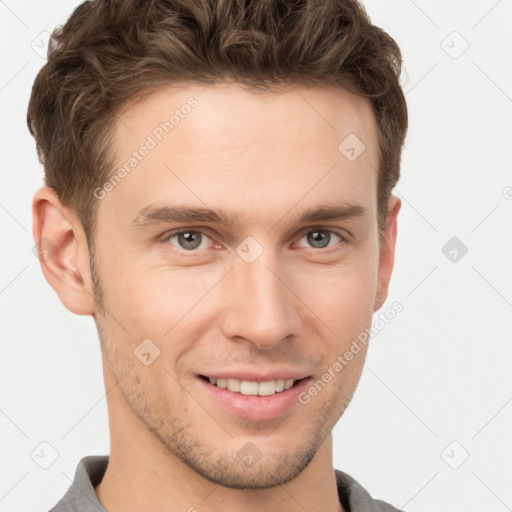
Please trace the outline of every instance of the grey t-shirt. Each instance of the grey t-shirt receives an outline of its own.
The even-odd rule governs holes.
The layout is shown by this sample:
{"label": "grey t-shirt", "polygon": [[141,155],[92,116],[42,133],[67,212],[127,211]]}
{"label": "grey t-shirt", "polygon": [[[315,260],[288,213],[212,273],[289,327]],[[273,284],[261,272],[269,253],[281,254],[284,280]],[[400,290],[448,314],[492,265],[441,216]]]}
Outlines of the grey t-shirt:
{"label": "grey t-shirt", "polygon": [[[107,468],[109,456],[86,456],[81,459],[75,473],[74,481],[62,499],[52,508],[49,512],[105,512],[94,491],[94,487],[100,483]],[[374,500],[360,484],[346,473],[335,469],[335,474],[340,502],[347,512],[403,512],[380,500]]]}

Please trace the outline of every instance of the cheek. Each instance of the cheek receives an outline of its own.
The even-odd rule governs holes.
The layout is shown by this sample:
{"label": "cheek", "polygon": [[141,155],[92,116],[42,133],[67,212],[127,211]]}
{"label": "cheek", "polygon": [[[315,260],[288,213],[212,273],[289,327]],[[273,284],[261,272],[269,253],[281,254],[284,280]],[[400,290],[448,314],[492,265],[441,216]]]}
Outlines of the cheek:
{"label": "cheek", "polygon": [[124,261],[126,272],[117,275],[116,280],[110,281],[109,302],[112,306],[112,312],[129,333],[134,345],[147,338],[153,341],[161,351],[160,363],[176,360],[196,342],[202,329],[209,323],[204,320],[208,315],[205,309],[208,300],[204,300],[209,290],[214,288],[219,279],[212,269],[201,272],[198,267],[185,269],[161,265],[152,267],[146,266],[140,261],[134,262]]}
{"label": "cheek", "polygon": [[328,267],[319,267],[315,270],[308,272],[304,272],[304,276],[300,280],[300,290],[298,294],[311,309],[322,320],[335,332],[343,337],[356,331],[364,329],[371,320],[377,281],[376,262],[360,263],[366,261],[362,255],[360,261],[351,263],[345,262],[336,266]]}
{"label": "cheek", "polygon": [[158,264],[152,264],[150,258],[138,257],[136,253],[126,256],[118,255],[118,257],[112,252],[103,268],[106,279],[105,287],[105,294],[114,310],[130,315],[130,321],[137,319],[149,321],[153,323],[159,319],[166,321],[183,311],[186,305],[199,293],[202,286],[198,280],[192,277],[193,269],[186,272],[170,265]]}

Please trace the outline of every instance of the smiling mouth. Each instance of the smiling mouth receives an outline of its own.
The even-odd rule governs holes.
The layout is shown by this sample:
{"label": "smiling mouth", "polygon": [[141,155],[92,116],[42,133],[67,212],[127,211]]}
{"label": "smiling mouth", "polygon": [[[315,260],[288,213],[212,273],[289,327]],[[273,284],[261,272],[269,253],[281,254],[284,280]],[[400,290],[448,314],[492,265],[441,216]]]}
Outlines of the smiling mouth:
{"label": "smiling mouth", "polygon": [[242,380],[231,378],[225,379],[208,377],[201,374],[199,377],[212,385],[222,389],[226,389],[231,392],[244,395],[259,396],[269,396],[286,391],[309,377],[297,380],[289,379],[280,379],[261,382]]}

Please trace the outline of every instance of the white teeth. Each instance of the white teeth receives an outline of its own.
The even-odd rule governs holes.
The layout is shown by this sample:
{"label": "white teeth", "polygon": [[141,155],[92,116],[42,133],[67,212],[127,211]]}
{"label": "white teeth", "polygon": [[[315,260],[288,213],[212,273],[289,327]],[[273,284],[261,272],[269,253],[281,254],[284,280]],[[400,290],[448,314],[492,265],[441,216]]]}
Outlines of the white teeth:
{"label": "white teeth", "polygon": [[292,379],[280,379],[263,382],[258,382],[242,380],[232,378],[226,379],[209,377],[210,383],[220,388],[246,395],[259,396],[270,396],[274,394],[291,388],[295,381]]}
{"label": "white teeth", "polygon": [[244,381],[243,379],[240,383],[240,393],[246,395],[258,395],[259,393],[259,386],[258,382]]}
{"label": "white teeth", "polygon": [[280,392],[284,390],[285,380],[283,379],[279,379],[274,382],[276,382],[275,389],[276,392]]}
{"label": "white teeth", "polygon": [[240,386],[240,381],[237,379],[227,379],[227,389],[230,391],[236,392],[240,392],[241,384]]}
{"label": "white teeth", "polygon": [[269,381],[267,382],[262,382],[258,384],[258,395],[263,396],[269,396],[275,394],[276,390],[275,381]]}

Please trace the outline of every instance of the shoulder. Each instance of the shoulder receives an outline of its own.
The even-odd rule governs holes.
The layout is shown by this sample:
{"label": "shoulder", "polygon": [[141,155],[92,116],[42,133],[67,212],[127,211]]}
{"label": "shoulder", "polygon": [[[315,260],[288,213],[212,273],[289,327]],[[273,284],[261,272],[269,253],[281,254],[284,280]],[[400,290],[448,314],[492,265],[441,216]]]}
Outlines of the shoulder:
{"label": "shoulder", "polygon": [[363,486],[349,475],[339,470],[335,469],[335,473],[339,496],[341,502],[348,512],[404,512],[381,500],[373,499]]}
{"label": "shoulder", "polygon": [[49,512],[105,512],[103,508],[99,502],[95,493],[94,488],[101,480],[108,464],[109,456],[86,456],[81,459],[76,469],[74,480],[63,497]]}

